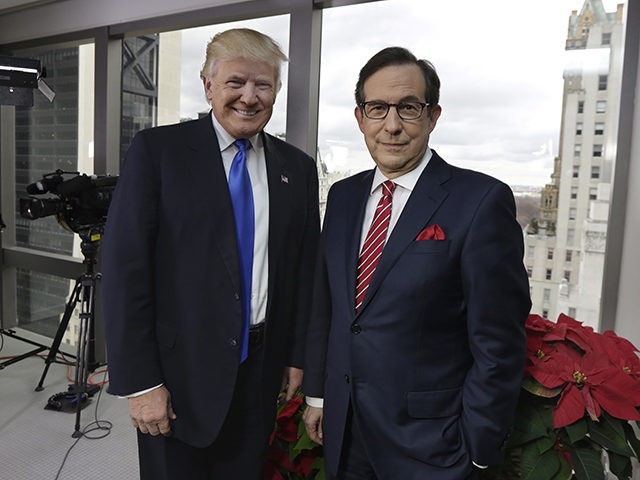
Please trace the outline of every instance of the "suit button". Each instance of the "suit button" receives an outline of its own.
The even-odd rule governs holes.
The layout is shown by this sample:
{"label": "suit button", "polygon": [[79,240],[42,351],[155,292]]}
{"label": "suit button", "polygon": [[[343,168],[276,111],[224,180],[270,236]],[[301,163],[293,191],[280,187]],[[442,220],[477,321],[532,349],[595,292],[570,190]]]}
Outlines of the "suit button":
{"label": "suit button", "polygon": [[351,327],[351,333],[353,333],[355,335],[361,333],[362,329],[360,325],[358,324],[353,324]]}
{"label": "suit button", "polygon": [[233,338],[230,338],[228,341],[229,345],[234,348],[236,348],[238,344],[238,343],[237,339]]}
{"label": "suit button", "polygon": [[347,383],[350,383],[350,380],[349,375],[346,374],[344,375],[345,383],[349,384]]}
{"label": "suit button", "polygon": [[240,300],[240,295],[237,293],[235,293],[234,296],[235,300]]}

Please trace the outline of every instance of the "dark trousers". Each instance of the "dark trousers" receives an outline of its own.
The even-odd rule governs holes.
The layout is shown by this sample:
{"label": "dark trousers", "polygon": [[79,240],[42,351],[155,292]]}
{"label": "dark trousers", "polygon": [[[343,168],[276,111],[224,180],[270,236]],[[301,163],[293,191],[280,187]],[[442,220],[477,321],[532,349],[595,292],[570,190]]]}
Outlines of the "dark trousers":
{"label": "dark trousers", "polygon": [[377,480],[373,467],[367,454],[360,430],[358,427],[352,406],[350,406],[348,416],[347,424],[345,428],[345,435],[339,468],[337,477],[333,477],[328,473],[328,480]]}
{"label": "dark trousers", "polygon": [[144,435],[138,432],[138,444],[141,480],[229,480],[233,479],[252,480],[262,480],[262,473],[268,440],[270,433],[265,427],[263,402],[261,389],[262,363],[262,354],[253,354],[240,367],[236,388],[231,406],[219,435],[213,444],[205,448],[196,448],[170,437]]}

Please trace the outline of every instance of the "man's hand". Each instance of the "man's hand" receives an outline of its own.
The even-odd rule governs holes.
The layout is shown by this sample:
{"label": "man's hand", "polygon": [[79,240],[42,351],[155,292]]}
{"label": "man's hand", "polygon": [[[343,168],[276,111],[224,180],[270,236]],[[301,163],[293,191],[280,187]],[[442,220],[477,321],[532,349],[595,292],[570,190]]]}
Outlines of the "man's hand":
{"label": "man's hand", "polygon": [[308,434],[311,440],[321,445],[323,444],[322,424],[323,414],[323,408],[307,406],[303,414],[303,419]]}
{"label": "man's hand", "polygon": [[298,391],[302,384],[303,374],[303,370],[295,367],[286,367],[284,373],[282,385],[282,389],[286,388],[286,394],[285,401],[290,400]]}
{"label": "man's hand", "polygon": [[165,436],[169,436],[171,432],[169,420],[175,420],[177,417],[173,411],[171,403],[171,397],[167,388],[163,385],[139,396],[128,398],[129,414],[133,426],[139,429],[141,433],[148,434],[155,436],[161,434]]}

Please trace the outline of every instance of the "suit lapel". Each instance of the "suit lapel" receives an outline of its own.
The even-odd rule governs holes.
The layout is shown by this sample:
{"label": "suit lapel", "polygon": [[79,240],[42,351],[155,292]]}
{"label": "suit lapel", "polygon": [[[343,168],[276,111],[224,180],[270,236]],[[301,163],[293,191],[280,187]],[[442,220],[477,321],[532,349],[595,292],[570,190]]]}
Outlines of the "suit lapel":
{"label": "suit lapel", "polygon": [[[292,198],[289,183],[289,176],[286,166],[286,156],[279,149],[277,143],[272,141],[269,135],[263,133],[262,137],[264,146],[269,195],[269,232],[268,236],[269,278],[272,279],[276,278],[276,269],[283,245],[286,238],[287,224],[291,214]],[[268,296],[267,315],[268,317],[275,282],[268,281]]]}
{"label": "suit lapel", "polygon": [[420,177],[405,206],[385,246],[381,257],[374,273],[362,306],[358,312],[364,311],[367,305],[376,293],[385,277],[397,260],[415,239],[421,230],[427,225],[434,214],[448,195],[448,191],[442,185],[451,178],[451,169],[434,151],[432,157]]}
{"label": "suit lapel", "polygon": [[[192,156],[184,162],[185,168],[189,170],[193,187],[191,192],[208,192],[210,201],[208,208],[211,215],[211,223],[214,227],[214,231],[222,233],[214,236],[216,246],[224,262],[234,287],[239,291],[241,285],[235,229],[235,224],[227,180],[220,152],[220,148],[210,115],[208,115],[195,122],[192,134],[186,140],[188,148],[194,151]],[[194,200],[195,204],[202,202],[202,196],[198,195]]]}
{"label": "suit lapel", "polygon": [[[370,225],[363,225],[366,206],[368,200],[371,192],[371,187],[374,175],[374,169],[365,173],[354,190],[352,200],[349,204],[355,207],[347,210],[347,216],[344,230],[347,237],[345,244],[349,249],[345,252],[346,258],[345,267],[346,269],[345,276],[349,290],[349,294],[351,311],[355,312],[356,281],[358,260],[360,252],[360,243],[363,229],[369,230]],[[361,228],[353,228],[353,226],[361,226]]]}

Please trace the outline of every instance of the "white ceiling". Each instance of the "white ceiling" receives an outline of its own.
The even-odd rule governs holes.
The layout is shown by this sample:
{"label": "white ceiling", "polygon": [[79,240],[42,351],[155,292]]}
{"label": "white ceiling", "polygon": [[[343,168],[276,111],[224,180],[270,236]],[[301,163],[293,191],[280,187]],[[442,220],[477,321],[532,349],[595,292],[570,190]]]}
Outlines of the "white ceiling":
{"label": "white ceiling", "polygon": [[51,3],[60,0],[0,0],[0,15],[14,11],[16,11],[31,7],[42,4]]}

